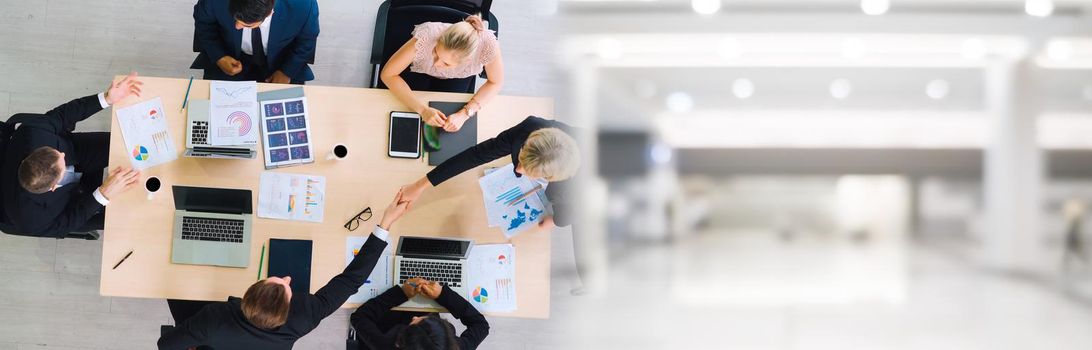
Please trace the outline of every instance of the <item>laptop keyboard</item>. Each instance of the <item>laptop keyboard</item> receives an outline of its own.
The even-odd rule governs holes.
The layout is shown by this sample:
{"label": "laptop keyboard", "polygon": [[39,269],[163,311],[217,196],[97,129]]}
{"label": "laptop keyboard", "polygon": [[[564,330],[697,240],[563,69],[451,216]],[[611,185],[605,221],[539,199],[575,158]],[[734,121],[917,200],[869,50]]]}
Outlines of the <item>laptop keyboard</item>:
{"label": "laptop keyboard", "polygon": [[398,284],[404,284],[406,280],[416,277],[420,277],[430,281],[434,281],[451,288],[457,288],[461,287],[462,277],[462,263],[458,262],[447,262],[425,261],[407,259],[403,258],[400,262],[400,274]]}
{"label": "laptop keyboard", "polygon": [[203,241],[226,242],[242,243],[244,236],[244,220],[222,219],[183,217],[182,226],[181,238],[185,240],[198,240]]}
{"label": "laptop keyboard", "polygon": [[192,129],[191,133],[192,143],[195,145],[207,145],[208,127],[208,121],[193,121]]}

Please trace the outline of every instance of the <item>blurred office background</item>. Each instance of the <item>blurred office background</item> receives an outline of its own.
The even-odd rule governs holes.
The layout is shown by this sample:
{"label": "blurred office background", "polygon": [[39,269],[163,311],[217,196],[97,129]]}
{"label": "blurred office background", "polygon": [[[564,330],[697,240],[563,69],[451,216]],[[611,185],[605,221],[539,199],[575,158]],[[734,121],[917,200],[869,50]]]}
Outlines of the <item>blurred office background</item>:
{"label": "blurred office background", "polygon": [[564,81],[561,97],[571,115],[584,118],[594,131],[590,165],[598,180],[588,187],[585,226],[574,230],[578,253],[588,265],[580,315],[569,324],[580,348],[675,348],[688,345],[727,349],[1075,349],[1092,347],[1092,237],[1087,206],[1092,203],[1092,1],[1036,0],[560,0],[554,8],[562,25],[556,58]]}

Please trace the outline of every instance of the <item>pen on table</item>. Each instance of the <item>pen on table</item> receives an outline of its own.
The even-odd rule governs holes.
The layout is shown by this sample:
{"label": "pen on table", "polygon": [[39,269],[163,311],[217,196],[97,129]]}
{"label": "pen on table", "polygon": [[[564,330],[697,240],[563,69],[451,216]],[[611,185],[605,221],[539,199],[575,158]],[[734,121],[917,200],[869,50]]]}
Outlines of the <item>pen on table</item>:
{"label": "pen on table", "polygon": [[189,82],[184,99],[182,106],[180,109],[180,112],[185,109],[188,102],[188,96],[192,87],[192,83],[194,79],[194,75],[191,75]]}
{"label": "pen on table", "polygon": [[257,276],[257,280],[261,280],[262,270],[263,265],[264,261],[265,244],[263,243],[260,256],[258,272]]}
{"label": "pen on table", "polygon": [[538,184],[533,188],[529,191],[516,198],[511,200],[506,203],[507,206],[511,206],[533,194],[542,189],[542,185]]}
{"label": "pen on table", "polygon": [[129,257],[133,254],[133,250],[132,250],[124,256],[118,263],[113,266],[112,270],[115,269],[123,263]]}

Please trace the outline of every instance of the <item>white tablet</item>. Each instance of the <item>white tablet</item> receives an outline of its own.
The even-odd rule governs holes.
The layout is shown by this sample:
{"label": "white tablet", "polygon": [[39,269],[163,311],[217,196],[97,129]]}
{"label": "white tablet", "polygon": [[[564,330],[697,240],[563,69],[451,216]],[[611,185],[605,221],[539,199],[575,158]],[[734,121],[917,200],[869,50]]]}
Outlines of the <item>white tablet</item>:
{"label": "white tablet", "polygon": [[389,144],[388,151],[389,157],[406,158],[419,158],[421,155],[421,119],[417,113],[401,112],[396,112],[390,114]]}

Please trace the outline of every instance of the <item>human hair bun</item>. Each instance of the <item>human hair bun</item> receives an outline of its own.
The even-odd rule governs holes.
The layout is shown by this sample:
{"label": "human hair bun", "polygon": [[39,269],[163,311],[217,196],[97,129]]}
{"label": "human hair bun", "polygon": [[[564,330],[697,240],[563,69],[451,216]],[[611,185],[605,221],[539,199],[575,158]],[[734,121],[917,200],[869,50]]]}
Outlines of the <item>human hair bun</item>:
{"label": "human hair bun", "polygon": [[464,20],[468,23],[477,31],[481,31],[485,30],[485,26],[483,21],[480,15],[471,15]]}

